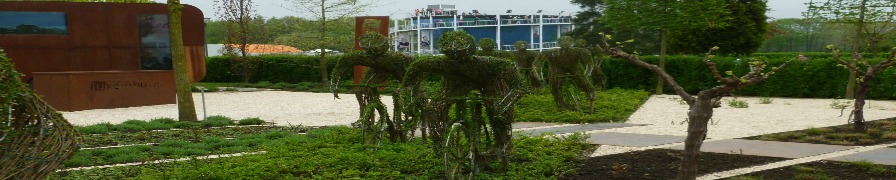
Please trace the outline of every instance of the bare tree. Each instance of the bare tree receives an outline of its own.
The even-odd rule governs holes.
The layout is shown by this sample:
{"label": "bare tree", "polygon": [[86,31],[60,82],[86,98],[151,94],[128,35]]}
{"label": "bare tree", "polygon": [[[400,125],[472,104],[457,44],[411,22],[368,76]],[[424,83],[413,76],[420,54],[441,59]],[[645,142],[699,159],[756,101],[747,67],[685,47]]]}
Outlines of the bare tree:
{"label": "bare tree", "polygon": [[[852,51],[851,60],[849,66],[855,66],[859,59],[864,58],[859,54],[865,49],[867,49],[866,44],[870,44],[872,48],[876,48],[880,43],[880,39],[893,32],[890,22],[896,18],[896,1],[888,0],[828,0],[821,2],[808,2],[808,11],[803,15],[808,18],[821,18],[833,23],[846,23],[854,26],[853,35],[848,39],[851,41],[850,50]],[[857,71],[850,71],[845,97],[846,99],[853,99],[857,93],[856,89]],[[874,50],[875,54],[878,51]]]}
{"label": "bare tree", "polygon": [[182,21],[182,11],[183,5],[180,4],[180,0],[168,0],[168,17],[171,46],[173,67],[175,76],[178,109],[180,121],[198,121],[198,120],[192,95],[190,78],[188,74],[186,64],[185,49],[183,44]]}
{"label": "bare tree", "polygon": [[703,61],[707,64],[711,71],[713,76],[723,84],[711,88],[702,90],[695,96],[688,93],[668,74],[664,70],[658,66],[644,62],[637,55],[633,55],[626,52],[622,49],[622,44],[633,41],[620,42],[616,42],[617,46],[611,46],[606,41],[611,39],[611,35],[605,35],[602,41],[598,48],[609,56],[624,59],[636,65],[649,70],[658,75],[665,83],[669,87],[685,101],[689,105],[688,120],[688,134],[685,141],[685,153],[682,159],[677,178],[681,180],[688,180],[695,179],[697,174],[699,155],[699,150],[706,136],[708,123],[713,114],[713,109],[721,106],[721,98],[729,94],[733,91],[763,81],[780,69],[784,67],[793,60],[790,60],[777,67],[765,72],[767,64],[763,61],[752,60],[749,64],[750,68],[750,72],[742,76],[738,77],[731,71],[726,71],[724,75],[719,73],[714,62],[710,61],[711,54],[714,50],[718,50],[718,47],[714,47],[707,52]]}
{"label": "bare tree", "polygon": [[[248,57],[247,48],[253,36],[260,36],[261,32],[261,28],[252,26],[252,20],[256,17],[252,15],[256,12],[252,0],[215,0],[214,2],[220,18],[224,22],[227,35],[225,39],[225,54],[229,55],[233,63],[232,71],[238,74],[242,78],[244,83],[248,83],[253,73],[257,70],[259,63],[257,58],[252,58]],[[239,57],[236,57],[237,53],[237,49]]]}
{"label": "bare tree", "polygon": [[893,49],[887,59],[878,63],[872,67],[864,58],[854,59],[851,63],[841,59],[841,51],[835,48],[831,45],[827,46],[833,51],[834,57],[841,65],[859,76],[856,80],[858,84],[855,94],[854,110],[851,113],[852,123],[854,123],[854,131],[861,132],[865,131],[865,123],[863,110],[868,91],[870,90],[871,81],[876,75],[893,66],[896,65],[896,61],[894,61],[894,55],[896,55],[896,48]]}
{"label": "bare tree", "polygon": [[364,3],[359,0],[288,0],[292,3],[292,7],[283,7],[298,13],[309,14],[320,24],[319,31],[319,46],[321,50],[319,59],[321,74],[321,86],[324,87],[329,85],[326,57],[327,54],[326,47],[332,43],[327,41],[326,40],[328,29],[327,24],[332,21],[351,16],[362,12],[372,5],[372,3]]}

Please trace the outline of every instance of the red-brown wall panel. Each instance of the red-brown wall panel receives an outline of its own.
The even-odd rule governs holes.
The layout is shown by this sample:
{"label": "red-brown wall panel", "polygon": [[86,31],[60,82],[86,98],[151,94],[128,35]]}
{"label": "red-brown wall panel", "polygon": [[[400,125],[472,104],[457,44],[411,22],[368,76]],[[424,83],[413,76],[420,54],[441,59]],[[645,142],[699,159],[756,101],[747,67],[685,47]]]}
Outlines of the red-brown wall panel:
{"label": "red-brown wall panel", "polygon": [[71,50],[71,71],[105,71],[113,69],[111,64],[110,57],[110,50],[107,48],[76,48]]}

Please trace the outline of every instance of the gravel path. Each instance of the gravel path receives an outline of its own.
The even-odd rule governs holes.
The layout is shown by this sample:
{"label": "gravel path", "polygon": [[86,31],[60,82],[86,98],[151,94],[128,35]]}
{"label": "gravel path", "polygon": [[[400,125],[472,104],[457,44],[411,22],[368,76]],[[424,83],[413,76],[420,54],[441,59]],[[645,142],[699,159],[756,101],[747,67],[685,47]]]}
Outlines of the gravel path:
{"label": "gravel path", "polygon": [[[340,94],[341,99],[334,99],[333,94],[327,93],[318,93],[275,91],[259,91],[257,92],[220,92],[206,93],[205,98],[208,116],[221,115],[236,119],[256,117],[282,125],[286,124],[312,126],[347,125],[355,121],[359,110],[357,102],[353,94]],[[76,125],[88,125],[106,122],[115,124],[131,119],[145,120],[162,117],[177,118],[177,106],[173,104],[161,105],[112,109],[102,109],[68,112],[63,112],[64,117]],[[193,93],[198,115],[202,118],[202,106],[200,93]],[[381,97],[386,105],[391,104],[391,97]]]}

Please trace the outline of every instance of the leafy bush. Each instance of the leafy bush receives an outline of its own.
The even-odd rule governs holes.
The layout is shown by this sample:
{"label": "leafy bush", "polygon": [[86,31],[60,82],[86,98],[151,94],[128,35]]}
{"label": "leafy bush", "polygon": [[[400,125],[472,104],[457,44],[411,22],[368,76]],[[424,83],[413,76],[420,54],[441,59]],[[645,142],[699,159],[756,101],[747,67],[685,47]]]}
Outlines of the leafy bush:
{"label": "leafy bush", "polygon": [[265,123],[267,121],[262,120],[258,118],[247,118],[239,120],[237,124],[240,125],[260,125]]}
{"label": "leafy bush", "polygon": [[[258,82],[262,81],[295,83],[302,82],[317,82],[321,81],[320,72],[319,56],[291,55],[268,55],[261,56],[262,60],[258,70],[251,78],[249,82]],[[242,82],[242,79],[236,74],[231,72],[233,66],[226,56],[206,57],[206,75],[202,82]],[[327,56],[327,64],[328,72],[331,72],[337,61],[341,56],[337,55]],[[350,79],[352,71],[348,71],[343,77],[343,79]]]}
{"label": "leafy bush", "polygon": [[219,127],[224,126],[233,125],[233,121],[231,118],[224,116],[217,115],[215,116],[210,116],[205,119],[206,120],[201,121],[202,126],[205,127]]}
{"label": "leafy bush", "polygon": [[773,101],[773,99],[769,97],[760,97],[759,100],[759,104],[771,104]]}
{"label": "leafy bush", "polygon": [[[751,96],[796,97],[805,98],[834,98],[841,97],[845,91],[845,85],[848,79],[848,71],[841,67],[837,67],[837,62],[832,58],[830,53],[809,54],[809,60],[805,63],[796,60],[763,82],[745,88],[734,92],[738,95]],[[695,94],[702,90],[718,85],[717,80],[713,78],[709,68],[702,61],[702,57],[694,56],[670,56],[666,62],[666,70],[687,92]],[[607,77],[607,87],[612,88],[635,89],[654,89],[657,81],[656,76],[652,72],[634,65],[622,59],[608,58],[602,62],[602,68]],[[890,69],[882,73],[874,79],[869,95],[870,99],[896,99],[896,71]],[[711,59],[716,65],[720,71],[733,71],[735,75],[742,75],[749,72],[748,61],[734,57],[716,57]],[[796,57],[797,53],[787,54],[756,54],[757,58],[766,58],[770,66],[777,66],[790,59]],[[657,65],[659,57],[654,56],[641,56],[642,60]],[[882,59],[868,59],[869,63],[877,63]],[[675,93],[668,87],[663,91],[668,94]]]}
{"label": "leafy bush", "polygon": [[169,124],[173,124],[177,122],[177,121],[171,118],[155,118],[148,121],[151,123],[156,123]]}
{"label": "leafy bush", "polygon": [[586,112],[574,112],[568,111],[562,112],[558,112],[552,96],[547,90],[527,95],[517,101],[515,108],[515,121],[522,121],[581,123],[612,122],[624,122],[642,104],[646,101],[649,96],[647,92],[639,90],[610,89],[605,91],[598,92],[594,107],[595,112],[591,114],[587,113],[588,103],[582,104]]}
{"label": "leafy bush", "polygon": [[732,99],[727,101],[728,106],[736,108],[748,108],[749,106],[749,105],[746,101],[742,100],[734,99]]}
{"label": "leafy bush", "polygon": [[196,128],[201,126],[201,123],[186,121],[180,121],[172,124],[173,129],[174,128],[183,129],[189,129]]}
{"label": "leafy bush", "polygon": [[114,126],[114,131],[125,132],[131,132],[142,131],[146,130],[143,126],[136,124],[123,124],[125,123]]}
{"label": "leafy bush", "polygon": [[103,134],[111,132],[114,128],[113,125],[107,122],[103,122],[105,123],[95,124],[96,125],[82,126],[76,127],[77,131],[82,134]]}

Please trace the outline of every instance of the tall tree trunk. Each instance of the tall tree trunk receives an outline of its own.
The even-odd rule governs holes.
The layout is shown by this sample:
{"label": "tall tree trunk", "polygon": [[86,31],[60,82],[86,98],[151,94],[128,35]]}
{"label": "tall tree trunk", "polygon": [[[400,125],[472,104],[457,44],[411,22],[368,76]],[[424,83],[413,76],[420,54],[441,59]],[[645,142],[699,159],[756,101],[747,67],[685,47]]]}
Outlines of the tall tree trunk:
{"label": "tall tree trunk", "polygon": [[[855,71],[851,71],[850,70],[848,79],[849,77],[848,83],[846,89],[846,94],[844,95],[845,99],[854,99],[856,94],[856,84],[857,72]],[[858,55],[858,50],[853,50],[853,51],[851,56],[850,65],[854,67],[857,65],[856,63],[858,59],[856,58],[861,58],[859,53]]]}
{"label": "tall tree trunk", "polygon": [[[859,8],[859,17],[856,25],[854,41],[855,41],[852,48],[852,58],[850,62],[854,68],[857,60],[861,58],[860,51],[861,47],[863,43],[864,20],[866,11],[867,0],[862,0]],[[857,76],[855,71],[850,71],[845,98],[848,99],[854,99],[855,95],[856,78]]]}
{"label": "tall tree trunk", "polygon": [[169,27],[172,57],[176,85],[178,112],[180,121],[198,121],[193,99],[191,89],[191,82],[189,78],[186,66],[185,49],[183,42],[182,26],[181,22],[182,10],[183,6],[180,4],[180,0],[168,0],[168,11]]}
{"label": "tall tree trunk", "polygon": [[[667,32],[666,30],[662,30],[661,35],[661,43],[660,60],[659,65],[660,69],[664,69],[665,65],[666,54],[667,42],[666,44],[667,36]],[[664,84],[662,79],[658,77],[657,81],[656,94],[659,95],[663,94],[663,90]]]}
{"label": "tall tree trunk", "polygon": [[690,107],[690,111],[688,113],[688,134],[685,141],[685,148],[677,179],[682,180],[691,180],[696,179],[699,162],[699,151],[706,136],[708,123],[713,114],[713,109],[716,105],[715,98],[704,94],[711,94],[709,93],[701,93]]}
{"label": "tall tree trunk", "polygon": [[[864,81],[860,83],[856,91],[855,97],[854,108],[853,112],[854,117],[853,121],[854,125],[853,127],[856,132],[865,132],[865,121],[864,117],[863,110],[865,104],[865,100],[867,96],[867,92],[870,87],[870,78],[863,78]],[[874,76],[872,75],[865,75],[868,76]]]}
{"label": "tall tree trunk", "polygon": [[321,26],[319,43],[321,52],[320,55],[320,59],[321,77],[322,75],[321,83],[321,87],[325,87],[329,85],[328,75],[327,68],[326,55],[327,53],[325,48],[326,44],[325,38],[327,25],[325,0],[321,0]]}

